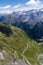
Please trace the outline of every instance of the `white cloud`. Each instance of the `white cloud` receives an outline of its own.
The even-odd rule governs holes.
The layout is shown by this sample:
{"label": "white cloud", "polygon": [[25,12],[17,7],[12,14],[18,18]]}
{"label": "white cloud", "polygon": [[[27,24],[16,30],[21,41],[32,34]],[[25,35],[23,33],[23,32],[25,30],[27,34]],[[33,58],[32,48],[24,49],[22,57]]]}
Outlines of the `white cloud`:
{"label": "white cloud", "polygon": [[12,5],[8,5],[2,8],[6,9],[12,7],[10,6]]}
{"label": "white cloud", "polygon": [[16,5],[12,8],[17,8],[21,6],[21,4],[17,4],[19,5]]}
{"label": "white cloud", "polygon": [[43,7],[43,3],[42,5],[41,1],[37,0],[38,1],[33,0],[29,0],[31,1],[26,2],[26,5],[30,7],[31,8],[35,9],[39,9]]}
{"label": "white cloud", "polygon": [[14,11],[9,10],[0,10],[0,14],[10,14]]}
{"label": "white cloud", "polygon": [[0,9],[7,9],[11,7],[11,5],[8,5],[0,7]]}
{"label": "white cloud", "polygon": [[35,1],[36,0],[31,0],[27,2],[26,1],[26,5],[36,5],[40,4],[39,0]]}
{"label": "white cloud", "polygon": [[41,8],[43,8],[43,3],[42,5],[41,1],[37,0],[31,0],[23,4],[19,4],[14,6],[8,5],[1,7],[0,8],[0,13],[5,13],[9,14],[13,12],[14,11],[24,11],[32,9],[37,9],[37,10]]}
{"label": "white cloud", "polygon": [[12,7],[10,6],[12,5],[8,5],[0,7],[0,14],[10,14],[14,11],[9,9]]}
{"label": "white cloud", "polygon": [[33,9],[38,9],[43,8],[43,3],[42,5],[41,1],[37,0],[31,0],[27,2],[24,4],[20,4],[22,5],[18,4],[19,5],[15,6],[14,10],[15,8],[15,11],[23,11]]}

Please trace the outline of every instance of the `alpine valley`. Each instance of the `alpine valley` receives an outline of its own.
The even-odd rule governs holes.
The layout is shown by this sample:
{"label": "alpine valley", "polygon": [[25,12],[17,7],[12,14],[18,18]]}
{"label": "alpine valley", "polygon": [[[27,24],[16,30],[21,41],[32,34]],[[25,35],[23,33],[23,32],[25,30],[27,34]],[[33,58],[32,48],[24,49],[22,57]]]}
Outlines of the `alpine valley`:
{"label": "alpine valley", "polygon": [[43,65],[43,9],[37,10],[31,9],[33,10],[23,11],[14,12],[10,14],[3,14],[5,15],[0,14],[0,65],[41,65],[41,61]]}

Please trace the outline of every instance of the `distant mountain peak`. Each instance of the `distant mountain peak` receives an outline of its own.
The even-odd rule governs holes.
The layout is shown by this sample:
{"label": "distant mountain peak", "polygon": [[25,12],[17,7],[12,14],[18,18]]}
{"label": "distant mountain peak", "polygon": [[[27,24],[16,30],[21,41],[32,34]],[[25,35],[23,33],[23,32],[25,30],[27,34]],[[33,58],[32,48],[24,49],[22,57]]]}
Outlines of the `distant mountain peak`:
{"label": "distant mountain peak", "polygon": [[[18,12],[14,12],[12,14],[4,16],[0,20],[2,20],[2,22],[7,24],[11,24],[17,27],[22,28],[23,30],[26,31],[30,36],[32,36],[32,38],[36,39],[36,40],[40,38],[38,36],[39,33],[40,35],[43,36],[43,35],[41,35],[43,33],[43,27],[42,26],[39,29],[42,28],[42,32],[41,33],[38,32],[38,33],[37,33],[37,31],[35,32],[35,30],[37,30],[37,26],[43,25],[43,24],[40,24],[40,23],[43,23],[43,8],[39,10],[33,9],[27,11],[18,11]],[[34,36],[30,33],[33,32],[33,29],[35,33],[34,34]],[[35,38],[36,33],[37,33],[37,37]],[[36,26],[36,29],[33,28]],[[4,21],[3,18],[4,18]],[[38,23],[38,24],[37,24]]]}

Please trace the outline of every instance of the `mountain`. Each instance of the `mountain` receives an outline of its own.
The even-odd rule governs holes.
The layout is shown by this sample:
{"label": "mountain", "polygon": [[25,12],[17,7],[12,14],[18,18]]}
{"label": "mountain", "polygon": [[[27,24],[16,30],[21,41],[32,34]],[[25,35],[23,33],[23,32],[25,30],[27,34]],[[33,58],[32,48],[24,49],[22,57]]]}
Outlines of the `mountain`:
{"label": "mountain", "polygon": [[4,19],[5,21],[5,19],[7,15],[8,14],[0,14],[0,21],[1,23]]}
{"label": "mountain", "polygon": [[[23,61],[23,64],[24,62],[27,63],[27,65],[30,65],[31,64],[31,65],[40,65],[40,63],[38,59],[38,57],[43,52],[43,45],[40,43],[41,45],[38,44],[38,42],[34,41],[32,38],[30,38],[30,36],[27,35],[27,33],[25,33],[23,30],[14,26],[4,24],[0,23],[0,55],[3,57],[0,57],[0,63],[1,63],[1,65],[2,65],[3,62],[3,65],[8,65],[9,64],[9,65],[13,65],[14,64],[15,65],[14,62],[15,62],[15,60],[17,60],[17,62],[19,62],[19,63]],[[11,62],[13,62],[13,64],[10,64]],[[21,61],[21,60],[23,60]],[[41,49],[42,49],[42,50]],[[16,59],[15,58],[16,58]],[[15,60],[14,59],[15,59]],[[25,64],[24,65],[25,65]]]}
{"label": "mountain", "polygon": [[[22,13],[20,10],[19,12],[14,12],[13,13],[3,17],[0,20],[2,19],[2,22],[6,24],[10,24],[20,28],[24,30],[26,32],[34,39],[38,41],[43,41],[43,34],[42,33],[43,33],[43,31],[41,33],[40,32],[37,33],[37,31],[36,30],[37,30],[37,27],[38,27],[38,30],[40,30],[42,28],[42,30],[43,30],[43,27],[42,26],[40,26],[40,22],[43,23],[43,9],[40,9],[40,10],[35,10],[33,9],[33,10],[29,10],[29,11],[23,11]],[[34,29],[36,25],[36,29]],[[34,35],[30,33],[34,33]],[[39,37],[39,34],[40,34],[40,37]],[[33,32],[33,30],[35,31]],[[35,34],[37,35],[35,36]],[[5,18],[5,19],[4,18]],[[4,20],[3,19],[4,19]],[[42,25],[42,24],[41,24]],[[39,27],[40,26],[40,27]],[[36,32],[35,32],[36,31]],[[35,32],[35,33],[34,32]],[[36,33],[37,33],[37,34]],[[40,40],[41,39],[41,40]]]}

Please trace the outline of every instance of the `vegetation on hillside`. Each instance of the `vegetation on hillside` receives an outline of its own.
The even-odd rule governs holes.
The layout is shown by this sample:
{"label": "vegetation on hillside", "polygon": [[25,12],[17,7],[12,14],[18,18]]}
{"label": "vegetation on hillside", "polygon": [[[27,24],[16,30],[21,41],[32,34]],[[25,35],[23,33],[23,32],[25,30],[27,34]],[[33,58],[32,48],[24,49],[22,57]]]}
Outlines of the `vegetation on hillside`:
{"label": "vegetation on hillside", "polygon": [[[25,62],[29,61],[31,63],[31,65],[40,65],[40,62],[38,61],[38,57],[40,53],[43,53],[43,50],[42,49],[43,49],[43,46],[42,45],[43,45],[43,42],[41,46],[40,45],[38,45],[39,43],[35,41],[32,39],[22,29],[19,29],[19,28],[10,25],[5,25],[5,24],[0,23],[0,53],[1,51],[5,50],[7,53],[5,57],[6,59],[4,61],[8,62],[11,61],[15,56],[17,59],[22,59],[23,60],[24,59]],[[16,54],[15,54],[15,51],[16,51]],[[26,56],[23,58],[23,56]],[[26,61],[27,58],[27,61]],[[27,49],[26,48],[27,48]],[[25,49],[26,49],[26,50]],[[25,50],[25,51],[24,50]],[[16,54],[17,54],[17,55]]]}

